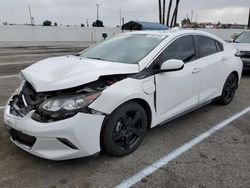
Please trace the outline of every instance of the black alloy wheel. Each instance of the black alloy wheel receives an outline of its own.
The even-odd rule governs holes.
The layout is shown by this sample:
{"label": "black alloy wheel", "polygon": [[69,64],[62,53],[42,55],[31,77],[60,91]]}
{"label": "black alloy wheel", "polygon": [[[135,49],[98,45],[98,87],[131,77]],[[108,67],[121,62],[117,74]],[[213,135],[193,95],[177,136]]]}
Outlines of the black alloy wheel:
{"label": "black alloy wheel", "polygon": [[103,144],[105,151],[111,155],[116,156],[123,156],[128,154],[132,152],[137,149],[142,142],[147,128],[147,115],[145,111],[142,106],[134,102],[128,102],[119,107],[118,109],[113,112],[107,121],[102,133],[102,138]]}
{"label": "black alloy wheel", "polygon": [[231,102],[233,99],[237,89],[238,85],[238,80],[236,76],[234,75],[236,74],[230,74],[226,81],[224,85],[222,94],[219,100],[219,103],[223,105],[227,105],[227,104],[231,103]]}

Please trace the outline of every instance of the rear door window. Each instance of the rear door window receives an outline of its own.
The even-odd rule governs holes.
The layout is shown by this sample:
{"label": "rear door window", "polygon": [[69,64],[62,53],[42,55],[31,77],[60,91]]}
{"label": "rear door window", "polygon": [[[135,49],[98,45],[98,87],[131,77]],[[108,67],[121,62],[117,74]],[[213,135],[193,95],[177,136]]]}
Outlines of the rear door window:
{"label": "rear door window", "polygon": [[215,40],[208,37],[202,36],[197,36],[197,37],[199,44],[199,48],[201,58],[202,57],[208,56],[214,54],[218,52]]}

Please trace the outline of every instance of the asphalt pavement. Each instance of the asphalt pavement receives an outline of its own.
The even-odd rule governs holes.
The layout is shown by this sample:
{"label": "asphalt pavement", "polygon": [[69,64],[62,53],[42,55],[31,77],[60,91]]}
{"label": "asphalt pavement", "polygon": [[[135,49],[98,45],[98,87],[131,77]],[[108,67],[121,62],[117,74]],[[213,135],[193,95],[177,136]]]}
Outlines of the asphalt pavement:
{"label": "asphalt pavement", "polygon": [[[22,69],[38,60],[52,56],[75,53],[88,46],[90,44],[68,43],[52,44],[48,43],[38,44],[21,44],[9,44],[9,50],[1,51],[7,44],[0,44],[0,159],[0,188],[9,187],[114,187],[131,177],[189,141],[195,138],[217,124],[250,106],[250,73],[245,73],[242,78],[240,86],[232,103],[227,106],[222,106],[215,104],[211,104],[170,122],[162,126],[154,128],[148,131],[142,145],[133,153],[127,156],[121,158],[117,158],[101,153],[97,156],[93,157],[57,162],[42,159],[32,155],[20,149],[11,142],[7,131],[3,124],[3,120],[2,116],[3,112],[1,108],[20,83],[18,77],[13,75],[17,75],[20,69]],[[151,174],[145,177],[132,187],[199,187],[203,188],[208,187],[237,187],[248,188],[250,183],[250,112],[242,116],[202,141]],[[54,49],[47,50],[49,47]],[[13,65],[9,63],[18,63]],[[1,63],[7,64],[2,66]]]}

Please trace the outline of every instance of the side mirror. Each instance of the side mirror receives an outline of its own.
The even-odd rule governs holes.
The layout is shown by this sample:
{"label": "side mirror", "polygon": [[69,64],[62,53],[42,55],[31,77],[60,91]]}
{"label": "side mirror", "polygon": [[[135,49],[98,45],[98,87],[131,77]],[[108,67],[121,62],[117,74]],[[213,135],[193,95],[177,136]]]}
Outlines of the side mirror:
{"label": "side mirror", "polygon": [[161,65],[160,72],[162,72],[177,71],[183,69],[184,67],[184,62],[181,60],[173,59],[169,59],[171,60],[168,60],[162,63],[164,64]]}

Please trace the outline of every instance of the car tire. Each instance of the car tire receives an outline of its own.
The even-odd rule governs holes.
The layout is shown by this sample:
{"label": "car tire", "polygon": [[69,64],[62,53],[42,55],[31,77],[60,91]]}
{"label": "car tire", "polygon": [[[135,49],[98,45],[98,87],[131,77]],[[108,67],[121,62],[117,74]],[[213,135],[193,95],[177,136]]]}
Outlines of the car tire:
{"label": "car tire", "polygon": [[141,144],[144,138],[147,128],[148,121],[146,112],[142,106],[135,102],[131,101],[122,105],[115,110],[108,118],[104,127],[102,131],[102,145],[104,150],[109,154],[113,156],[118,157],[124,156],[131,153],[137,149]]}
{"label": "car tire", "polygon": [[223,89],[222,94],[219,99],[218,102],[218,103],[222,105],[226,105],[230,104],[233,99],[237,89],[238,85],[238,80],[235,74],[231,73],[228,77],[224,85]]}

